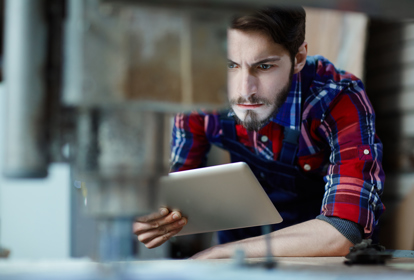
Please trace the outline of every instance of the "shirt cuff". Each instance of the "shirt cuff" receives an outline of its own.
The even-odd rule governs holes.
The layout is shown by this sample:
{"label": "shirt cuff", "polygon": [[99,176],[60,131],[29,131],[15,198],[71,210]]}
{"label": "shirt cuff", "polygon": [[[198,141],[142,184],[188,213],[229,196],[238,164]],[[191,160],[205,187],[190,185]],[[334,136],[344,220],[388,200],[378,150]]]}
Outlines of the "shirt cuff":
{"label": "shirt cuff", "polygon": [[315,218],[326,222],[330,224],[334,227],[344,236],[351,242],[354,244],[358,244],[358,243],[362,242],[363,236],[363,230],[362,226],[358,224],[348,220],[343,219],[336,217],[328,217],[321,214]]}

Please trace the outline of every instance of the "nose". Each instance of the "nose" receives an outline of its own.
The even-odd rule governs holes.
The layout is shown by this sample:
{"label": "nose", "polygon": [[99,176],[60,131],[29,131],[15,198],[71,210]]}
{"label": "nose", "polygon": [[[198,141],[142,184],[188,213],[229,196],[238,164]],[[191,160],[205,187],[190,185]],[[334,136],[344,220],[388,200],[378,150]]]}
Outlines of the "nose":
{"label": "nose", "polygon": [[257,93],[257,78],[248,71],[241,71],[240,75],[240,79],[238,85],[238,92],[240,96],[246,99],[247,99],[251,96]]}

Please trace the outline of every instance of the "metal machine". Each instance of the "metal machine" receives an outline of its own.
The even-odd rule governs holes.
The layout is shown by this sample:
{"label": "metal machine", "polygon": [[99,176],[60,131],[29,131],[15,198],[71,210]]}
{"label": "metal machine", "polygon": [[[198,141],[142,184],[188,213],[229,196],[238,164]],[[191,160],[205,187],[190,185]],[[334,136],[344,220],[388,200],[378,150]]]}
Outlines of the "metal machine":
{"label": "metal machine", "polygon": [[131,255],[130,235],[132,218],[155,210],[156,181],[158,177],[168,172],[169,151],[164,149],[167,137],[165,126],[169,121],[168,114],[200,107],[213,108],[224,106],[226,98],[226,29],[229,13],[214,9],[167,7],[154,7],[135,3],[93,0],[89,1],[31,1],[20,0],[6,2],[6,56],[5,77],[8,96],[8,124],[6,156],[4,174],[9,177],[26,178],[46,177],[49,162],[70,161],[75,178],[87,186],[89,212],[100,221],[100,245],[99,255],[101,260],[117,260]]}

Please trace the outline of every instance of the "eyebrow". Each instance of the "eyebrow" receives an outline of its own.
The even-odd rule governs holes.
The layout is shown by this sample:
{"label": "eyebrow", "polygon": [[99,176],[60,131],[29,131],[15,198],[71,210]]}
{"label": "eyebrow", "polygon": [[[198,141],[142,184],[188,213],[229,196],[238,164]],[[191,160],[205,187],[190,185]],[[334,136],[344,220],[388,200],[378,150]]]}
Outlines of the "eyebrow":
{"label": "eyebrow", "polygon": [[228,58],[228,63],[233,64],[237,64],[237,63],[229,59]]}
{"label": "eyebrow", "polygon": [[254,66],[270,62],[274,62],[279,61],[282,59],[279,57],[268,57],[270,58],[266,58],[261,60],[254,63],[253,64]]}
{"label": "eyebrow", "polygon": [[[277,56],[275,57],[271,57],[263,59],[252,64],[253,66],[257,66],[258,65],[270,62],[274,62],[282,60],[281,59],[281,58]],[[228,63],[235,64],[239,64],[235,62],[229,59],[228,58]]]}

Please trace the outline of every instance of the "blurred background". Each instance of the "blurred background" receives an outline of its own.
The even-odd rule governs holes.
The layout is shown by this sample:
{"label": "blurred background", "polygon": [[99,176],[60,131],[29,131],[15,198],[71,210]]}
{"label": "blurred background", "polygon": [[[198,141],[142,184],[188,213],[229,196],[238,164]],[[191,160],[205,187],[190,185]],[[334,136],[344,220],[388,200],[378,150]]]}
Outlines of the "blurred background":
{"label": "blurred background", "polygon": [[[103,213],[104,200],[93,203],[94,197],[103,197],[102,190],[93,190],[103,180],[116,180],[126,186],[133,176],[128,173],[121,178],[109,176],[107,171],[115,166],[109,163],[120,150],[111,150],[102,156],[99,171],[93,163],[78,162],[95,148],[82,146],[85,141],[93,142],[96,135],[80,132],[93,130],[94,108],[101,110],[119,98],[108,94],[98,102],[93,94],[115,88],[121,92],[123,101],[149,99],[138,95],[143,92],[152,92],[156,99],[163,99],[156,94],[167,90],[172,92],[171,104],[182,103],[192,106],[209,105],[220,106],[225,98],[225,71],[216,69],[226,64],[219,63],[209,66],[218,80],[216,88],[207,87],[205,91],[217,92],[217,97],[210,100],[202,100],[194,93],[211,81],[204,80],[205,73],[192,72],[192,66],[185,67],[186,63],[201,63],[209,58],[194,61],[194,54],[208,47],[208,38],[212,43],[223,42],[222,49],[210,51],[217,57],[221,57],[225,51],[225,24],[207,18],[202,23],[196,22],[199,29],[193,30],[183,21],[175,21],[179,35],[176,43],[171,31],[168,40],[170,46],[179,46],[169,51],[169,55],[177,58],[173,65],[181,64],[180,75],[175,77],[173,72],[159,78],[166,82],[160,87],[150,89],[152,76],[157,70],[145,65],[141,68],[131,68],[128,59],[141,63],[144,56],[151,56],[150,39],[139,38],[126,44],[118,35],[108,35],[110,31],[118,31],[125,35],[140,24],[138,16],[108,1],[86,1],[76,19],[72,19],[78,1],[47,1],[61,18],[60,26],[54,34],[64,31],[62,20],[67,21],[66,39],[82,38],[86,51],[76,62],[66,63],[70,66],[52,67],[62,64],[60,60],[51,60],[52,76],[65,76],[63,84],[48,87],[50,91],[63,91],[64,117],[53,112],[63,110],[61,106],[46,109],[49,117],[44,125],[53,128],[48,130],[45,144],[40,149],[49,150],[46,168],[47,178],[15,179],[0,177],[0,246],[11,250],[9,259],[64,259],[72,257],[88,257],[96,259],[100,252],[98,236],[113,217],[119,213],[115,204],[111,213]],[[381,229],[380,243],[390,249],[414,250],[414,141],[414,21],[410,16],[410,11],[398,18],[398,9],[385,11],[356,1],[332,1],[330,5],[318,0],[316,6],[307,1],[296,1],[306,4],[307,18],[306,40],[309,45],[309,55],[319,54],[325,56],[339,68],[349,71],[363,80],[377,115],[377,132],[384,145],[384,158],[383,163],[386,174],[385,192],[382,199],[387,209],[380,221]],[[141,259],[164,258],[184,258],[216,243],[214,233],[175,238],[156,249],[148,250],[136,242],[132,235],[128,237],[133,246],[133,250]],[[162,118],[154,117],[161,125],[164,137],[159,146],[163,152],[157,155],[162,159],[158,170],[165,169],[168,160],[169,140],[172,115],[183,108],[167,109],[165,105],[150,102],[148,106],[163,113]],[[6,146],[7,131],[6,126],[8,116],[5,84],[0,84],[0,147]],[[67,68],[92,70],[97,76],[81,83],[81,88],[71,88],[80,77],[73,75],[69,76]],[[5,1],[0,1],[1,24],[0,31],[0,60],[2,75],[4,70]],[[229,158],[225,152],[213,147],[210,153],[209,166],[227,162]],[[78,25],[91,31],[95,37],[90,42],[74,33]],[[128,145],[132,145],[146,132],[129,134]],[[0,169],[4,168],[8,152],[1,148],[0,153]],[[123,82],[121,91],[119,81],[111,77],[111,73],[131,78]],[[105,124],[112,114],[99,112],[98,120]],[[100,142],[101,148],[107,143],[124,143],[119,139],[109,138]],[[111,48],[128,54],[126,58],[116,54],[108,54]],[[132,55],[131,49],[142,47],[144,53]],[[130,158],[128,165],[138,169],[141,165]],[[114,68],[107,76],[102,77],[101,69]],[[214,26],[214,36],[207,32],[206,26]],[[158,21],[173,16],[160,13]],[[166,42],[158,42],[159,49],[154,52],[164,52],[162,46]],[[79,174],[79,169],[92,170],[90,174]],[[132,79],[140,75],[149,75],[139,81]],[[88,177],[92,173],[101,180],[94,181]],[[77,92],[93,92],[81,98]],[[131,119],[135,109],[131,109],[130,114],[122,119]],[[115,170],[122,170],[124,162],[116,166]],[[227,13],[229,7],[225,6],[220,13]],[[100,43],[108,45],[107,49],[98,47]],[[124,132],[135,128],[126,125]],[[56,104],[52,97],[48,107]],[[197,41],[187,36],[194,33]],[[75,107],[75,113],[86,117],[73,117]],[[143,213],[152,207],[145,205]],[[99,61],[106,55],[108,59],[103,62]],[[116,18],[124,18],[120,25]],[[78,131],[68,135],[64,131]],[[77,47],[66,47],[69,52]],[[81,22],[82,16],[90,22]],[[57,49],[63,52],[63,48],[58,44]],[[190,57],[182,50],[193,53]],[[93,29],[100,24],[101,30]],[[82,154],[75,159],[74,153]],[[213,6],[208,9],[215,10],[218,6]],[[140,213],[135,208],[131,213]],[[144,198],[152,195],[146,192]],[[105,175],[95,175],[98,171]],[[69,8],[60,9],[67,4]],[[156,65],[163,61],[154,61]]]}

